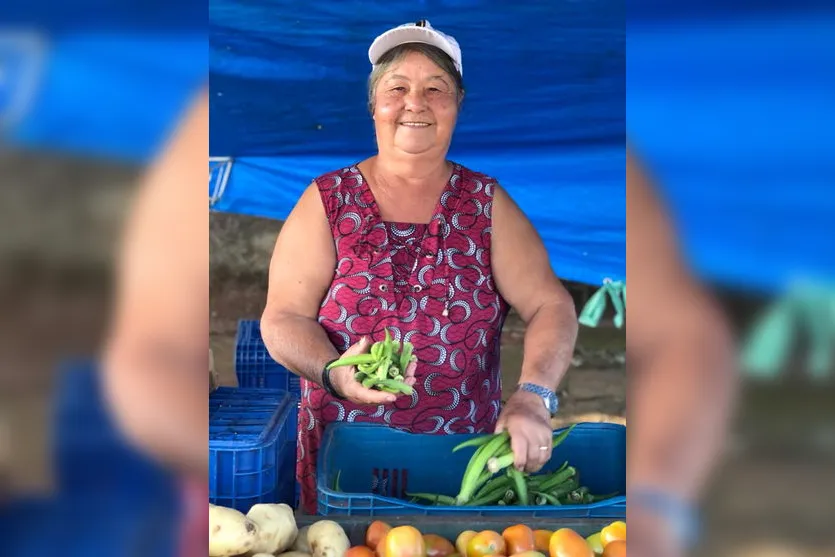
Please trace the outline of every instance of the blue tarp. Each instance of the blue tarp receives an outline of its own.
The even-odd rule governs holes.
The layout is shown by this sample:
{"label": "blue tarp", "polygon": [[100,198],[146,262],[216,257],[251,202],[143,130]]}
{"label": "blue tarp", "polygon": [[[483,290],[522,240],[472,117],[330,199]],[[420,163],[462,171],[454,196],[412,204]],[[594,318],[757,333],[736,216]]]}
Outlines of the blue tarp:
{"label": "blue tarp", "polygon": [[650,163],[670,207],[690,259],[703,277],[728,285],[765,291],[781,291],[797,278],[827,282],[835,278],[835,70],[835,11],[716,17],[688,23],[630,21],[628,29],[628,135]]}
{"label": "blue tarp", "polygon": [[819,279],[833,278],[835,251],[832,247],[835,169],[835,16],[806,2],[811,12],[795,14],[778,11],[738,14],[727,4],[661,6],[648,0],[629,3],[630,18],[627,26],[624,3],[613,0],[509,4],[495,0],[430,0],[392,7],[384,1],[352,5],[326,2],[327,9],[294,14],[285,10],[287,2],[214,0],[211,4],[212,155],[233,157],[231,177],[215,209],[280,218],[286,215],[306,184],[317,174],[355,162],[373,153],[372,127],[365,108],[366,49],[374,36],[392,25],[425,17],[437,27],[455,35],[462,47],[468,93],[450,157],[499,179],[527,213],[546,242],[555,269],[565,278],[592,283],[625,275],[624,143],[626,134],[657,177],[691,262],[702,277],[728,285],[778,291],[801,273]]}
{"label": "blue tarp", "polygon": [[234,158],[229,183],[214,209],[277,218],[285,217],[304,188],[319,174],[358,162],[375,153],[372,123],[367,108],[368,46],[376,35],[395,25],[427,17],[434,26],[455,36],[462,48],[466,95],[449,158],[496,178],[525,210],[544,239],[557,272],[565,278],[597,284],[605,278],[625,278],[625,199],[623,182],[625,157],[625,6],[621,0],[597,0],[509,5],[500,1],[442,0],[393,4],[384,0],[361,3],[320,3],[317,10],[300,11],[290,2],[216,0],[211,3],[211,155]]}
{"label": "blue tarp", "polygon": [[[8,114],[16,116],[12,128],[4,130],[15,144],[86,156],[92,155],[130,162],[146,162],[167,138],[180,115],[201,85],[205,85],[208,56],[205,33],[190,32],[170,33],[84,31],[50,34],[27,31],[8,34],[0,29],[0,69],[6,72],[0,82],[0,125]],[[10,113],[13,106],[21,108]]]}
{"label": "blue tarp", "polygon": [[[507,3],[496,0],[427,0],[404,3],[326,1],[304,9],[288,0],[210,1],[211,155],[235,158],[228,186],[213,207],[218,210],[280,218],[286,215],[302,189],[317,174],[361,160],[373,152],[372,129],[365,108],[366,49],[375,35],[393,25],[423,17],[457,37],[463,48],[467,96],[450,157],[499,179],[528,213],[548,245],[556,270],[566,278],[596,283],[603,277],[622,278],[624,271],[623,145],[626,134],[651,166],[670,205],[687,254],[702,277],[727,284],[780,291],[797,272],[834,279],[835,142],[835,17],[822,0],[801,0],[788,9],[762,8],[749,1],[677,4],[642,0],[625,5],[611,0]],[[86,36],[62,38],[51,45],[48,68],[36,102],[12,137],[19,143],[145,161],[169,131],[174,117],[205,79],[205,42],[183,38]],[[86,80],[68,81],[78,67],[84,67]],[[741,6],[749,10],[745,16],[733,12]]]}

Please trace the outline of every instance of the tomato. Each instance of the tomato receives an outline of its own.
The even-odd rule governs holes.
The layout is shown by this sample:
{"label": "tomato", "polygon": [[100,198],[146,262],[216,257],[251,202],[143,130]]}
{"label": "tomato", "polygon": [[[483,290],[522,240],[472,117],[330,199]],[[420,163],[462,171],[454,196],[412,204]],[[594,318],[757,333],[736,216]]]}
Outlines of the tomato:
{"label": "tomato", "polygon": [[534,550],[536,546],[534,532],[527,526],[521,524],[517,524],[507,528],[502,532],[502,536],[505,542],[508,556]]}
{"label": "tomato", "polygon": [[472,537],[467,545],[466,557],[484,557],[490,555],[506,555],[506,544],[502,536],[494,531],[486,530],[478,533]]}
{"label": "tomato", "polygon": [[380,542],[391,529],[391,526],[387,523],[379,520],[375,520],[368,527],[365,538],[365,545],[372,549],[376,549]]}
{"label": "tomato", "polygon": [[391,529],[385,537],[384,550],[384,557],[426,557],[426,547],[423,536],[419,530],[412,526],[398,526]]}
{"label": "tomato", "polygon": [[549,547],[550,557],[594,557],[593,551],[588,544],[585,539],[573,530],[567,528],[563,528],[554,532],[550,540]]}
{"label": "tomato", "polygon": [[455,545],[457,552],[463,557],[467,557],[467,548],[469,541],[478,533],[472,530],[467,530],[461,533],[460,533],[456,540]]}
{"label": "tomato", "polygon": [[448,557],[456,553],[456,549],[446,538],[433,534],[426,534],[423,536],[426,549],[426,553],[427,557]]}
{"label": "tomato", "polygon": [[603,528],[600,533],[601,542],[604,548],[605,549],[608,544],[614,541],[620,541],[618,540],[626,541],[626,524],[621,521],[616,521]]}
{"label": "tomato", "polygon": [[364,545],[352,547],[346,551],[344,557],[375,557],[375,552],[371,549]]}
{"label": "tomato", "polygon": [[600,537],[600,532],[593,534],[586,538],[587,543],[592,549],[595,555],[602,555],[603,551],[603,546]]}
{"label": "tomato", "polygon": [[626,557],[626,541],[622,540],[615,540],[608,543],[605,548],[602,554],[602,557]]}
{"label": "tomato", "polygon": [[543,553],[548,554],[549,550],[550,539],[554,531],[546,530],[534,530],[535,549],[538,551]]}

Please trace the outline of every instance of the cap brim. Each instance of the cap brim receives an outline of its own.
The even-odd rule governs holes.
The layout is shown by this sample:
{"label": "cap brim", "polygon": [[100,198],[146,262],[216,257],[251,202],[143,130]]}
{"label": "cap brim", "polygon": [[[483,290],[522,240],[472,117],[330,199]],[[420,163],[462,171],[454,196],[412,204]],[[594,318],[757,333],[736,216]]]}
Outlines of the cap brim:
{"label": "cap brim", "polygon": [[369,49],[369,59],[372,65],[376,65],[380,58],[391,49],[406,43],[420,43],[432,45],[440,49],[450,56],[457,68],[461,71],[459,63],[456,59],[456,54],[452,49],[448,41],[436,31],[423,27],[409,26],[394,28],[384,33],[375,39]]}

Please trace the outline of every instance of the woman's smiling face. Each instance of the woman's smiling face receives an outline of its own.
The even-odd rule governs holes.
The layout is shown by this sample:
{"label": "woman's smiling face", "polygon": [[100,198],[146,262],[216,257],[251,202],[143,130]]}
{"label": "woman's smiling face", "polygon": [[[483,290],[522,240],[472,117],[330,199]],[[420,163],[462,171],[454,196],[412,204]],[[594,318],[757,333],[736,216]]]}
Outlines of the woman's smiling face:
{"label": "woman's smiling face", "polygon": [[419,52],[408,52],[400,61],[393,63],[381,77],[373,93],[373,118],[375,123],[377,142],[381,150],[393,150],[414,155],[426,154],[435,151],[445,154],[449,147],[458,115],[459,95],[454,79],[430,59]]}

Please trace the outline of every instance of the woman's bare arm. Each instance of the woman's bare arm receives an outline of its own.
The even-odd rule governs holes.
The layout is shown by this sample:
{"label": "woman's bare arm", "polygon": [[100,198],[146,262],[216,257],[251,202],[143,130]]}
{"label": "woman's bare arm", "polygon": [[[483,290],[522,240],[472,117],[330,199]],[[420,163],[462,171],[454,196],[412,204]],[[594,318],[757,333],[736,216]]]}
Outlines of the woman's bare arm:
{"label": "woman's bare arm", "polygon": [[681,549],[670,519],[678,515],[670,509],[658,512],[641,503],[662,496],[678,508],[694,504],[718,458],[725,438],[737,389],[737,379],[733,344],[727,324],[715,303],[688,272],[675,244],[672,227],[646,176],[630,155],[627,165],[627,276],[629,287],[629,302],[627,306],[627,366],[629,377],[627,398],[630,409],[627,460],[627,485],[630,495],[630,527],[634,534],[630,541],[641,554],[676,556]]}
{"label": "woman's bare arm", "polygon": [[271,357],[298,375],[320,384],[322,370],[325,364],[339,355],[317,320],[320,305],[333,279],[336,263],[333,239],[317,186],[314,182],[305,191],[284,224],[277,239],[270,265],[267,303],[261,319],[262,336]]}
{"label": "woman's bare arm", "polygon": [[573,300],[552,269],[546,248],[533,226],[523,212],[503,189],[497,186],[495,190],[493,213],[492,266],[497,286],[503,296],[518,313],[526,324],[523,361],[520,382],[531,382],[555,391],[569,368],[578,332],[577,314]]}
{"label": "woman's bare arm", "polygon": [[630,480],[639,483],[655,483],[689,498],[697,495],[718,454],[723,441],[736,391],[736,377],[731,337],[726,323],[714,302],[687,271],[673,239],[673,231],[645,175],[630,157],[627,170],[627,270],[629,289],[627,344],[627,363],[630,375],[628,399],[632,410],[629,455]]}
{"label": "woman's bare arm", "polygon": [[111,409],[123,431],[130,440],[159,459],[182,471],[208,476],[207,396],[209,383],[208,366],[209,294],[208,216],[206,186],[206,167],[208,148],[208,98],[205,91],[190,109],[168,145],[142,182],[130,213],[117,265],[116,295],[110,333],[103,354],[104,385]]}
{"label": "woman's bare arm", "polygon": [[[333,238],[317,186],[314,182],[306,190],[284,224],[277,240],[271,264],[267,303],[261,319],[262,337],[271,356],[290,370],[318,384],[322,384],[322,370],[328,362],[340,356],[318,321],[320,305],[333,280],[336,264],[336,256]],[[354,367],[338,367],[331,372],[333,386],[339,394],[356,403],[380,404],[395,401],[395,395],[365,388],[354,379]],[[349,355],[366,351],[370,348],[370,338],[354,343],[344,354]],[[406,374],[415,373],[413,365]]]}

